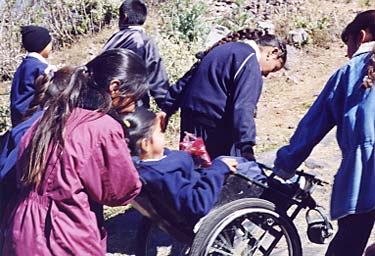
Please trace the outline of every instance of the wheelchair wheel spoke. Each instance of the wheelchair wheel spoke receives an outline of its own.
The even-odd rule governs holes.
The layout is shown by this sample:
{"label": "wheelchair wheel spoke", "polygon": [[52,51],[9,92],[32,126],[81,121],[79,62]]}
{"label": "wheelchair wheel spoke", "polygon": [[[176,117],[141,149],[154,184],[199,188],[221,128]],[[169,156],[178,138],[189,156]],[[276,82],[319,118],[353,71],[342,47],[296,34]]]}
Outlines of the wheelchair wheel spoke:
{"label": "wheelchair wheel spoke", "polygon": [[209,255],[216,255],[213,253],[219,253],[219,255],[221,255],[234,256],[234,254],[232,253],[226,252],[218,248],[212,248],[211,250],[210,248]]}
{"label": "wheelchair wheel spoke", "polygon": [[220,250],[221,252],[226,251],[227,251],[228,255],[232,255],[233,247],[228,239],[226,238],[221,234],[220,234],[217,239],[214,243],[212,247],[212,249],[216,250]]}

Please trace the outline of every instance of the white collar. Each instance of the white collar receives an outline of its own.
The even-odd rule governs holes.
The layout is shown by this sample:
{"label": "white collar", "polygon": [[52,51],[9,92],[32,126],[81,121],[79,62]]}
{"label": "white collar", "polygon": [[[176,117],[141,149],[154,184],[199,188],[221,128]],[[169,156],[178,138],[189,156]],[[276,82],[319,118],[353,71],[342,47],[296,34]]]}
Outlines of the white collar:
{"label": "white collar", "polygon": [[141,162],[145,162],[158,161],[163,159],[167,156],[166,155],[162,155],[164,156],[158,159],[147,159],[141,160]]}
{"label": "white collar", "polygon": [[361,44],[357,51],[354,53],[352,57],[354,57],[363,53],[370,52],[374,50],[375,48],[375,41],[370,41],[372,42],[368,42]]}
{"label": "white collar", "polygon": [[133,26],[128,26],[128,28],[141,31],[144,31],[143,27],[139,25],[131,25]]}
{"label": "white collar", "polygon": [[119,25],[119,29],[121,30],[128,29],[140,31],[144,32],[144,28],[140,25]]}
{"label": "white collar", "polygon": [[28,52],[26,56],[27,57],[33,57],[37,59],[46,64],[48,64],[47,60],[41,55],[39,53],[35,52]]}
{"label": "white collar", "polygon": [[259,62],[260,58],[260,51],[259,47],[255,41],[253,40],[243,40],[243,42],[249,45],[254,49],[258,62]]}

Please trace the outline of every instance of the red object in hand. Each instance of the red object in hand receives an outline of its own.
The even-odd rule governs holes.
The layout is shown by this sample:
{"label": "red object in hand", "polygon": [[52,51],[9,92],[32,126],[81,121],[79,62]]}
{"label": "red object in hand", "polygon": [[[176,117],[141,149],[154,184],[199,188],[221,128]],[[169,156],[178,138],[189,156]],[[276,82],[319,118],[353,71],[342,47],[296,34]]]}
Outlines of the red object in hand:
{"label": "red object in hand", "polygon": [[211,160],[209,155],[207,151],[203,140],[201,137],[197,137],[194,135],[190,133],[185,132],[185,136],[182,142],[179,143],[181,150],[182,150],[188,153],[192,156],[197,167],[201,167],[205,168],[211,166]]}

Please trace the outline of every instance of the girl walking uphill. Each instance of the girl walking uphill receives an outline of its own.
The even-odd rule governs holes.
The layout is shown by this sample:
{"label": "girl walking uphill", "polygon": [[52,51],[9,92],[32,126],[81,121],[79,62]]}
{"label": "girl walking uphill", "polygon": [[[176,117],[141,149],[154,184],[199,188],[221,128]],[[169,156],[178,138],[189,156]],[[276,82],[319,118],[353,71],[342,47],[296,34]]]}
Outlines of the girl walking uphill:
{"label": "girl walking uphill", "polygon": [[181,139],[186,131],[204,138],[209,155],[214,158],[220,155],[242,156],[250,160],[254,160],[253,148],[256,135],[254,117],[257,102],[260,96],[263,82],[262,77],[279,70],[284,66],[287,56],[285,45],[274,35],[266,34],[257,30],[245,29],[234,33],[221,40],[210,49],[203,53],[201,61],[195,64],[192,69],[169,90],[166,99],[167,111],[169,115],[173,114],[177,108],[181,106]]}
{"label": "girl walking uphill", "polygon": [[103,224],[102,205],[125,205],[139,193],[141,185],[137,172],[133,164],[126,144],[122,125],[116,120],[118,113],[122,114],[134,110],[135,102],[142,97],[147,90],[147,72],[143,61],[136,55],[130,51],[122,49],[115,49],[104,52],[84,66],[76,69],[65,89],[57,96],[47,100],[44,115],[26,133],[22,139],[16,168],[19,186],[12,194],[12,203],[8,205],[4,216],[0,221],[0,255],[7,255],[49,255],[106,255],[106,234]]}
{"label": "girl walking uphill", "polygon": [[326,255],[331,256],[349,255],[354,256],[361,256],[363,252],[374,224],[375,216],[375,94],[374,86],[375,74],[375,10],[370,10],[358,14],[355,18],[344,30],[342,34],[342,39],[347,46],[347,54],[351,60],[332,75],[322,92],[307,113],[300,122],[294,134],[290,140],[290,144],[280,149],[277,153],[274,172],[285,179],[293,176],[296,168],[304,161],[319,142],[333,127],[337,125],[337,140],[342,152],[342,161],[334,181],[331,199],[331,217],[338,220],[338,231],[328,248]]}

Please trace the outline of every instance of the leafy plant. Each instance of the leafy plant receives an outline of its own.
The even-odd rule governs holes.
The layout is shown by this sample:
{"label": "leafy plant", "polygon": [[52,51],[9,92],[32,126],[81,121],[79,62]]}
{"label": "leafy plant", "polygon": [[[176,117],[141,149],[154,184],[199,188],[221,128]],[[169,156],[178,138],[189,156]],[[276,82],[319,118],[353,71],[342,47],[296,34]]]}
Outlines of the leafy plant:
{"label": "leafy plant", "polygon": [[92,1],[88,0],[56,0],[28,1],[11,0],[9,1],[4,1],[0,8],[0,81],[11,79],[15,70],[19,64],[24,53],[21,47],[21,36],[19,32],[20,26],[32,24],[44,26],[50,30],[53,36],[55,48],[63,47],[71,44],[75,42],[79,36],[95,33],[102,29],[104,25],[109,23],[112,19],[117,17],[118,7],[121,0],[96,0]]}
{"label": "leafy plant", "polygon": [[305,29],[310,36],[308,43],[312,43],[318,46],[327,47],[329,43],[335,40],[338,35],[331,31],[341,31],[338,29],[334,29],[336,22],[334,13],[328,14],[322,13],[320,17],[315,17],[317,16],[312,17],[311,15],[307,16],[301,16],[294,20],[294,28],[301,28]]}
{"label": "leafy plant", "polygon": [[206,5],[202,1],[182,0],[172,0],[162,4],[160,10],[160,16],[162,20],[162,28],[161,33],[165,35],[168,38],[175,38],[184,42],[190,42],[199,41],[202,37],[208,33],[208,28],[205,22],[203,22],[203,16],[206,9]]}
{"label": "leafy plant", "polygon": [[255,17],[254,13],[246,9],[245,1],[243,0],[237,0],[233,2],[234,6],[232,7],[230,12],[223,15],[223,16],[218,22],[218,24],[224,26],[228,28],[232,31],[236,31],[241,29],[245,27],[248,27],[255,26]]}

